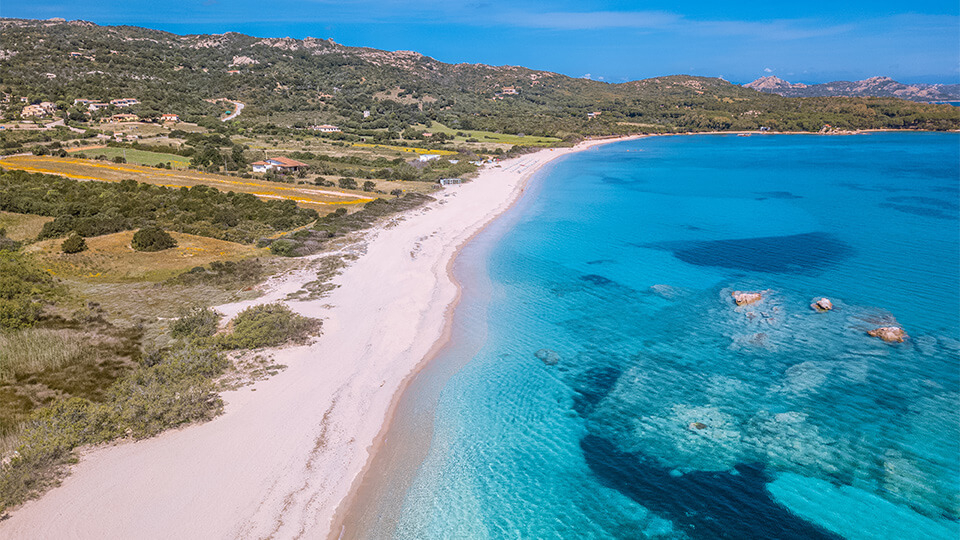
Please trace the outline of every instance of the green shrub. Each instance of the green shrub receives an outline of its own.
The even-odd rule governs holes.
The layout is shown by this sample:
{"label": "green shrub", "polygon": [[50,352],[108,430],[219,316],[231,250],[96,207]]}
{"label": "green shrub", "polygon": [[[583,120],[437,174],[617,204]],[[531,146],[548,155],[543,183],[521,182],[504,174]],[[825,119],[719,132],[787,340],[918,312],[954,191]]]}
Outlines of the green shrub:
{"label": "green shrub", "polygon": [[88,249],[85,239],[74,232],[67,239],[62,242],[61,247],[62,253],[71,254],[78,253]]}
{"label": "green shrub", "polygon": [[376,189],[376,185],[375,182],[369,180],[364,182],[362,187],[363,191],[370,192],[374,191]]}
{"label": "green shrub", "polygon": [[112,412],[112,420],[125,432],[136,438],[150,437],[168,428],[213,417],[222,410],[222,402],[217,395],[212,379],[221,374],[229,363],[218,353],[209,349],[190,346],[164,355],[162,360],[156,365],[138,368],[119,380],[111,390],[106,404]]}
{"label": "green shrub", "polygon": [[161,228],[156,226],[148,226],[139,230],[133,235],[132,246],[134,250],[146,252],[154,252],[176,247],[177,243],[172,236]]}
{"label": "green shrub", "polygon": [[181,310],[178,319],[171,323],[170,328],[171,336],[177,338],[195,339],[209,337],[216,333],[222,314],[208,307],[200,307],[198,308]]}
{"label": "green shrub", "polygon": [[289,257],[294,255],[293,251],[295,247],[294,243],[289,240],[284,239],[280,239],[270,243],[270,252],[276,255]]}
{"label": "green shrub", "polygon": [[42,302],[52,300],[61,294],[61,288],[49,274],[38,267],[28,255],[18,252],[0,249],[0,329],[16,329],[31,326],[39,319],[42,309]]}
{"label": "green shrub", "polygon": [[264,277],[265,269],[259,259],[246,259],[238,261],[214,261],[207,267],[199,266],[170,279],[168,283],[186,285],[204,283],[210,283],[225,287],[240,287],[252,285],[258,282]]}
{"label": "green shrub", "polygon": [[233,331],[228,335],[224,335],[219,341],[221,346],[228,349],[269,347],[278,346],[289,342],[302,343],[318,331],[321,325],[320,321],[298,315],[281,303],[255,305],[239,313],[233,321]]}
{"label": "green shrub", "polygon": [[357,189],[357,182],[352,178],[340,178],[338,181],[339,187],[342,189]]}

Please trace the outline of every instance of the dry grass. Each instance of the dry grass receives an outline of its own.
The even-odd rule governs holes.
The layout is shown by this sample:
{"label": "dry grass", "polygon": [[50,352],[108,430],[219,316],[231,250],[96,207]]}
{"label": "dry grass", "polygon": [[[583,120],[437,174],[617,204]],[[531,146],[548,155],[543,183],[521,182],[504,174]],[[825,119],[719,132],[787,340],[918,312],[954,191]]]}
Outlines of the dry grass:
{"label": "dry grass", "polygon": [[0,333],[0,381],[9,382],[28,374],[52,370],[59,370],[69,365],[93,362],[97,357],[97,348],[85,339],[78,339],[77,333],[67,330],[33,328],[16,332]]}
{"label": "dry grass", "polygon": [[288,199],[296,201],[299,205],[316,209],[322,213],[331,211],[341,205],[363,204],[373,198],[330,188],[319,188],[306,185],[286,184],[255,179],[248,179],[184,170],[165,170],[127,164],[116,164],[84,159],[43,156],[13,156],[0,160],[0,166],[29,172],[52,174],[80,180],[93,180],[115,182],[128,179],[151,184],[172,187],[191,187],[197,185],[206,185],[225,192],[229,191],[249,193],[263,199]]}
{"label": "dry grass", "polygon": [[85,239],[89,250],[74,254],[63,254],[60,249],[62,239],[47,240],[29,246],[26,250],[37,256],[42,267],[59,277],[101,282],[162,281],[189,269],[216,261],[237,260],[257,255],[265,255],[266,251],[252,246],[181,233],[170,232],[179,245],[170,249],[152,253],[134,251],[130,246],[134,230]]}
{"label": "dry grass", "polygon": [[36,238],[45,223],[53,220],[53,218],[49,217],[26,214],[22,214],[0,211],[0,228],[6,229],[6,234],[8,238],[19,241],[32,239]]}

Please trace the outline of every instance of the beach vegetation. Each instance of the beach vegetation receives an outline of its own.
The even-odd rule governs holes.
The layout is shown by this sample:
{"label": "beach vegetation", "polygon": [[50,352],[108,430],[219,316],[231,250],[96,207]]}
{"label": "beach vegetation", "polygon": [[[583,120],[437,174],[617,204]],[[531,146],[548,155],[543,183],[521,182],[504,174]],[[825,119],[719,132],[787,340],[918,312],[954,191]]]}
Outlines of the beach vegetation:
{"label": "beach vegetation", "polygon": [[190,340],[205,338],[212,336],[216,333],[222,314],[211,308],[207,307],[197,307],[190,309],[181,309],[178,318],[171,323],[170,328],[170,335],[175,338]]}
{"label": "beach vegetation", "polygon": [[277,346],[288,343],[302,344],[319,331],[321,325],[320,321],[297,314],[281,303],[255,305],[242,311],[231,322],[231,332],[220,336],[217,344],[226,349],[250,349]]}
{"label": "beach vegetation", "polygon": [[142,438],[153,436],[165,429],[213,417],[222,410],[222,402],[216,393],[214,379],[227,368],[228,362],[220,353],[208,348],[185,346],[174,351],[165,352],[154,365],[142,365],[120,377],[111,388],[105,400],[100,402],[78,397],[57,401],[52,406],[38,409],[23,424],[15,453],[0,463],[0,511],[20,503],[56,482],[71,459],[73,450],[83,445],[96,444],[123,437]]}
{"label": "beach vegetation", "polygon": [[206,266],[197,266],[168,280],[170,285],[187,285],[210,284],[228,288],[242,288],[251,286],[261,280],[266,273],[267,269],[261,260],[257,258],[250,258],[237,261],[214,261]]}

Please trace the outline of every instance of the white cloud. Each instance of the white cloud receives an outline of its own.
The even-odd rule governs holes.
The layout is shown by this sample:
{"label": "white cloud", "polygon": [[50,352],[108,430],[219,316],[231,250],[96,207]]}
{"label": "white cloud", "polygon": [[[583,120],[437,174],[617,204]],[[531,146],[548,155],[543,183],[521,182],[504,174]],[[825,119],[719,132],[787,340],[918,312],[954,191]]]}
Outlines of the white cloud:
{"label": "white cloud", "polygon": [[591,79],[591,75],[590,73],[586,73],[580,78],[587,79]]}
{"label": "white cloud", "polygon": [[768,73],[772,73],[774,71],[771,68],[767,67],[768,68],[764,68],[764,72]]}

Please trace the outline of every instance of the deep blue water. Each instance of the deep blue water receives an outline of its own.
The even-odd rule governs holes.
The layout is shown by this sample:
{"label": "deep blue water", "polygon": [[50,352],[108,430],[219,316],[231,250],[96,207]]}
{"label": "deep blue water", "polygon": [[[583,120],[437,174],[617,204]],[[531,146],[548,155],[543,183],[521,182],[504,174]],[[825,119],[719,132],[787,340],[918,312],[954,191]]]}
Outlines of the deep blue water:
{"label": "deep blue water", "polygon": [[[455,267],[465,287],[447,360],[462,367],[450,378],[440,377],[429,452],[402,498],[397,538],[960,538],[960,209],[960,138],[957,134],[883,133],[864,136],[699,136],[654,138],[615,144],[569,156],[539,174],[517,207],[468,246]],[[886,344],[865,331],[885,324],[901,324],[910,336],[904,344]],[[765,291],[762,302],[736,308],[732,290]],[[834,301],[834,311],[818,314],[808,306],[822,295]]]}

